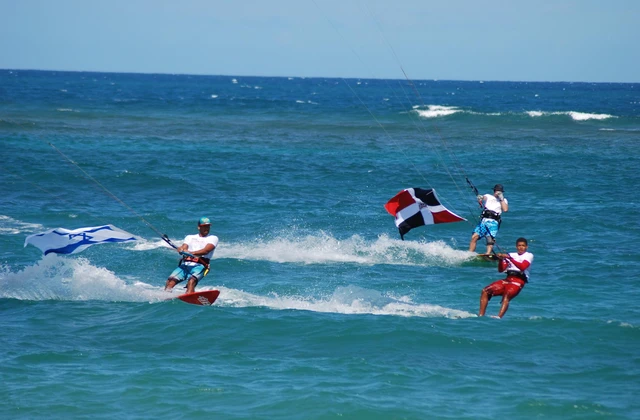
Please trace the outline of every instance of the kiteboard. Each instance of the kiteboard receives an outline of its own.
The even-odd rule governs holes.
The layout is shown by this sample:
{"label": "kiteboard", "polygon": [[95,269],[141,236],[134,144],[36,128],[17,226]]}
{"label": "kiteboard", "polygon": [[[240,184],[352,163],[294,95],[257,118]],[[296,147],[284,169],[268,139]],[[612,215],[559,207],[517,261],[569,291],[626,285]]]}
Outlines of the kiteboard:
{"label": "kiteboard", "polygon": [[218,297],[221,291],[215,290],[209,290],[205,291],[201,291],[192,293],[183,294],[176,297],[184,302],[196,305],[209,306],[213,304]]}
{"label": "kiteboard", "polygon": [[475,258],[476,260],[481,261],[491,262],[495,262],[499,260],[498,257],[494,254],[478,254]]}

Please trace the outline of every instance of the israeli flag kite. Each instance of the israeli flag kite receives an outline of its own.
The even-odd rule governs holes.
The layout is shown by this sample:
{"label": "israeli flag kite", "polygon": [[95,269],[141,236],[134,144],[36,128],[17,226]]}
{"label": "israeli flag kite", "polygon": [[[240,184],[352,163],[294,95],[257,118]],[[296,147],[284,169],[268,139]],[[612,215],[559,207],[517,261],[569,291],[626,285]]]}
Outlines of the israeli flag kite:
{"label": "israeli flag kite", "polygon": [[74,230],[70,230],[63,228],[57,228],[41,233],[28,236],[25,240],[24,247],[30,244],[40,249],[46,255],[50,253],[65,254],[72,254],[80,252],[92,245],[108,243],[123,243],[137,240],[137,237],[112,225],[80,228]]}

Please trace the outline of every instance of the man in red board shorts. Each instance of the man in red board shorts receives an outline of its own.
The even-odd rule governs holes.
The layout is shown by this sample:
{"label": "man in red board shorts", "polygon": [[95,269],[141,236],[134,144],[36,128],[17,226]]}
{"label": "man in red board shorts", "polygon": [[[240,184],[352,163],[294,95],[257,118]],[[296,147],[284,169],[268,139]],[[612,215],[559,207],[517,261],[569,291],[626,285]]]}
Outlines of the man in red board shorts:
{"label": "man in red board shorts", "polygon": [[507,274],[506,278],[494,282],[484,288],[481,293],[480,302],[479,316],[484,316],[489,300],[494,296],[502,296],[502,302],[498,317],[502,318],[508,310],[510,301],[516,297],[520,292],[529,279],[529,271],[534,258],[533,253],[527,252],[528,244],[526,238],[517,238],[516,245],[517,252],[513,252],[508,254],[496,254],[500,261],[498,269],[501,273],[506,270]]}

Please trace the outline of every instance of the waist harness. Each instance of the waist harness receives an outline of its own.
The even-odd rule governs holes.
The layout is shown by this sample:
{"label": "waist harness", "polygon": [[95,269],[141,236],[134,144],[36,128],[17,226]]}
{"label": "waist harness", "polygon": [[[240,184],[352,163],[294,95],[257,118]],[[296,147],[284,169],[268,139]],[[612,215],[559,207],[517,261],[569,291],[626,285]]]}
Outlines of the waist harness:
{"label": "waist harness", "polygon": [[528,280],[526,276],[523,272],[511,270],[508,270],[506,274],[507,274],[507,277],[513,277],[518,278],[522,280],[526,283],[528,282]]}
{"label": "waist harness", "polygon": [[204,265],[207,269],[209,266],[210,259],[209,258],[201,257],[197,257],[183,256],[182,260],[180,261],[180,265],[183,261],[186,262],[193,262]]}
{"label": "waist harness", "polygon": [[495,220],[499,222],[500,224],[501,220],[501,215],[496,212],[492,211],[488,209],[484,209],[481,216],[483,218],[487,218]]}

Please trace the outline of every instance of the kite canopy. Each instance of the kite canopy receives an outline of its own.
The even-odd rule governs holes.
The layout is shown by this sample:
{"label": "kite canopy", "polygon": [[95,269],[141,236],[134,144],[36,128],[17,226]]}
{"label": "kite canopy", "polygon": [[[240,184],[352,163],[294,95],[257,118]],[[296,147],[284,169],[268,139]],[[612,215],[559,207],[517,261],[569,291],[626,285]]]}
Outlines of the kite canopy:
{"label": "kite canopy", "polygon": [[442,205],[439,200],[434,189],[408,188],[398,193],[385,204],[385,208],[391,215],[395,217],[395,223],[398,228],[402,240],[404,240],[404,235],[412,229],[423,225],[458,222],[467,220],[452,212]]}
{"label": "kite canopy", "polygon": [[57,228],[38,234],[28,236],[25,240],[24,247],[30,244],[39,248],[46,255],[50,253],[67,254],[72,254],[80,252],[92,245],[107,243],[117,243],[128,242],[138,240],[135,236],[112,225],[106,225],[102,226],[79,228],[74,230],[70,230],[63,228]]}

